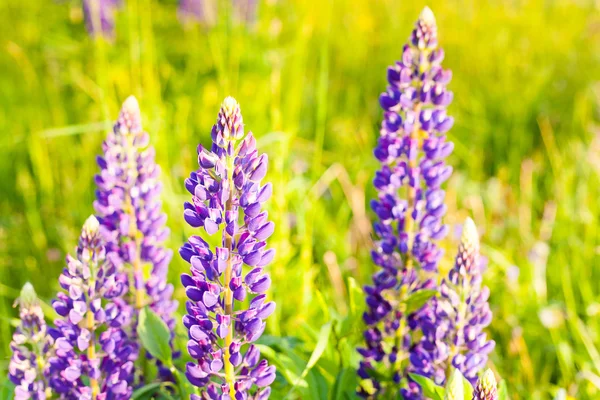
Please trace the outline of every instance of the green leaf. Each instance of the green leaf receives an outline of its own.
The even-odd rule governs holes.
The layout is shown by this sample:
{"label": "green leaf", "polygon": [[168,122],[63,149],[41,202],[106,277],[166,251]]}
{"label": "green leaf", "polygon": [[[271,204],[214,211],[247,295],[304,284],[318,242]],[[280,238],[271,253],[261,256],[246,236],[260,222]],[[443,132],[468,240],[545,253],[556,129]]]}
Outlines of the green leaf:
{"label": "green leaf", "polygon": [[133,392],[131,399],[134,400],[138,399],[145,398],[144,396],[152,394],[160,390],[162,383],[158,382],[153,382],[155,383],[150,383],[141,387]]}
{"label": "green leaf", "polygon": [[9,380],[7,379],[1,383],[0,386],[0,400],[10,400],[14,399],[14,393],[15,385]]}
{"label": "green leaf", "polygon": [[508,394],[508,390],[505,379],[499,382],[498,389],[498,400],[509,400],[510,398]]}
{"label": "green leaf", "polygon": [[[306,374],[319,360],[326,349],[328,344],[332,326],[330,321],[321,327],[318,337],[317,343],[306,366],[305,370]],[[302,374],[305,375],[305,373]]]}
{"label": "green leaf", "polygon": [[375,381],[381,382],[385,382],[392,381],[395,373],[393,369],[387,368],[384,366],[373,368],[367,370],[367,375]]}
{"label": "green leaf", "polygon": [[295,381],[293,385],[285,398],[290,398],[290,396],[294,391],[296,386],[304,380],[309,372],[319,360],[323,354],[327,347],[332,328],[332,324],[330,321],[321,327],[318,337],[317,343],[306,366],[299,379]]}
{"label": "green leaf", "polygon": [[337,321],[336,330],[338,338],[342,338],[347,337],[359,331],[362,332],[362,327],[363,323],[362,316],[365,306],[364,293],[353,278],[348,278],[347,282],[348,290],[348,301],[349,307],[348,314]]}
{"label": "green leaf", "polygon": [[473,390],[474,390],[472,385],[463,375],[463,383],[465,399],[467,400],[471,400],[473,395]]}
{"label": "green leaf", "polygon": [[420,385],[425,396],[430,398],[433,400],[443,400],[445,392],[443,387],[437,386],[431,379],[417,374],[409,373],[410,378]]}
{"label": "green leaf", "polygon": [[445,392],[444,399],[450,400],[463,400],[468,398],[465,395],[464,389],[465,389],[463,380],[465,379],[459,369],[454,368],[449,378],[445,387]]}
{"label": "green leaf", "polygon": [[137,333],[144,348],[153,356],[161,361],[168,366],[172,365],[172,354],[170,344],[170,332],[164,321],[150,309],[147,307],[140,311],[139,319],[137,329]]}
{"label": "green leaf", "polygon": [[410,297],[405,301],[406,309],[405,313],[409,314],[414,312],[418,310],[424,306],[428,300],[429,300],[437,294],[437,290],[433,289],[423,289],[412,293]]}
{"label": "green leaf", "polygon": [[361,316],[365,306],[364,293],[362,289],[351,276],[347,281],[349,301],[349,308],[350,314],[355,315]]}
{"label": "green leaf", "polygon": [[336,377],[334,386],[332,390],[332,400],[342,400],[355,399],[359,397],[356,394],[356,388],[358,385],[358,380],[355,368],[348,367],[341,370]]}
{"label": "green leaf", "polygon": [[195,389],[190,383],[183,372],[176,368],[172,368],[171,370],[175,376],[179,389],[180,398],[185,399],[189,398],[191,394],[195,393]]}

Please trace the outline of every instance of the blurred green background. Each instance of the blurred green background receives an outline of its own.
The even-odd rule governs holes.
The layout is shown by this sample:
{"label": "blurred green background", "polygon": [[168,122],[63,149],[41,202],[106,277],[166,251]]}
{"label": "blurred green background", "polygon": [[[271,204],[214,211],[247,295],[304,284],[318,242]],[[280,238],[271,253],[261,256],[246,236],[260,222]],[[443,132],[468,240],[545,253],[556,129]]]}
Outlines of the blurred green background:
{"label": "blurred green background", "polygon": [[[73,250],[83,221],[93,212],[95,157],[122,101],[131,93],[139,98],[145,123],[163,170],[164,204],[172,234],[168,246],[176,250],[191,232],[182,222],[182,203],[188,198],[182,182],[196,165],[196,144],[207,144],[221,100],[231,94],[241,103],[246,127],[254,132],[271,162],[267,179],[274,183],[275,193],[268,206],[278,228],[271,242],[279,254],[271,268],[277,314],[269,320],[265,342],[272,345],[280,374],[275,392],[307,399],[327,399],[343,383],[351,386],[361,328],[358,322],[363,304],[358,288],[369,281],[374,267],[369,260],[372,178],[377,165],[372,154],[381,117],[377,96],[385,89],[386,67],[397,59],[425,2],[381,0],[261,0],[255,24],[236,23],[223,8],[214,26],[181,26],[175,1],[127,0],[117,16],[117,34],[114,43],[91,40],[86,33],[79,2],[42,0],[0,1],[0,319],[0,370],[7,368],[14,310],[11,305],[23,283],[30,280],[46,302],[56,293],[65,254]],[[513,399],[600,399],[600,1],[484,1],[432,0],[427,3],[436,14],[446,67],[452,69],[455,100],[449,110],[458,122],[449,134],[457,148],[449,160],[456,170],[447,187],[450,211],[445,221],[456,226],[470,214],[481,229],[484,253],[491,261],[484,280],[490,287],[494,319],[489,332],[498,344],[489,365],[507,381]],[[170,278],[175,285],[187,265],[175,255]],[[450,236],[442,270],[450,267],[457,238]],[[175,293],[181,301],[185,295],[179,287]]]}

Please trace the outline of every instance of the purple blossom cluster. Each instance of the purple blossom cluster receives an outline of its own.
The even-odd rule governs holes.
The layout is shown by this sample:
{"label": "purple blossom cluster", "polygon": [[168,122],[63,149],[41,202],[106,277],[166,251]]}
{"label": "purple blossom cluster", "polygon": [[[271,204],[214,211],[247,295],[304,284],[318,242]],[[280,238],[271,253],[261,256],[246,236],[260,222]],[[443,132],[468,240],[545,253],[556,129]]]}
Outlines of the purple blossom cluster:
{"label": "purple blossom cluster", "polygon": [[48,385],[48,358],[51,354],[52,344],[52,338],[47,335],[47,327],[42,310],[33,287],[30,283],[25,283],[17,302],[19,309],[20,323],[13,335],[13,339],[10,345],[12,353],[8,373],[9,378],[16,386],[14,393],[15,400],[24,400],[28,399],[39,400],[44,400],[50,396],[50,389]]}
{"label": "purple blossom cluster", "polygon": [[[133,324],[137,323],[139,310],[147,305],[165,321],[172,333],[175,329],[175,321],[173,315],[177,308],[177,302],[172,299],[174,289],[172,285],[167,283],[168,266],[172,257],[172,251],[164,247],[163,243],[169,235],[169,229],[165,227],[167,217],[162,211],[160,173],[160,167],[156,164],[154,147],[149,146],[149,135],[142,130],[140,110],[137,100],[132,95],[124,102],[118,119],[103,145],[103,156],[97,159],[101,172],[94,178],[98,188],[94,205],[108,251],[115,253],[118,257],[116,261],[118,271],[116,279],[128,290],[124,298],[133,308]],[[145,280],[144,273],[145,269],[149,269],[149,277]],[[133,335],[134,327],[128,326],[128,333]]]}
{"label": "purple blossom cluster", "polygon": [[100,232],[98,220],[92,215],[84,224],[77,248],[77,258],[67,256],[67,265],[59,279],[60,286],[64,291],[59,293],[51,305],[60,317],[55,323],[55,327],[48,331],[54,342],[54,355],[49,358],[48,365],[49,383],[54,393],[65,399],[130,399],[132,392],[133,370],[137,352],[136,345],[130,341],[123,328],[131,320],[131,308],[121,299],[127,289],[126,285],[119,281],[117,267],[114,261],[116,254],[106,252]]}
{"label": "purple blossom cluster", "polygon": [[83,9],[86,26],[89,34],[94,37],[101,37],[109,39],[114,38],[115,32],[115,14],[122,1],[118,0],[83,0]]}
{"label": "purple blossom cluster", "polygon": [[445,113],[453,97],[446,87],[451,78],[451,72],[442,68],[443,50],[438,48],[436,19],[428,7],[421,14],[411,35],[410,43],[404,46],[401,60],[388,68],[388,87],[379,99],[385,115],[374,157],[382,164],[373,181],[379,197],[370,203],[378,219],[374,226],[376,237],[371,259],[381,268],[373,275],[373,284],[365,288],[368,309],[364,315],[366,348],[358,349],[363,357],[358,373],[363,381],[359,393],[364,396],[384,393],[383,380],[372,377],[378,366],[384,366],[387,372],[391,371],[391,388],[386,390],[397,392],[405,369],[403,364],[411,345],[411,331],[418,329],[414,316],[405,312],[406,301],[418,290],[436,288],[435,274],[443,252],[435,242],[446,236],[448,229],[440,220],[446,212],[445,193],[440,186],[451,176],[452,168],[443,161],[453,151],[453,143],[447,141],[446,132],[453,126],[453,118]]}
{"label": "purple blossom cluster", "polygon": [[[62,290],[51,305],[59,316],[53,328],[47,329],[40,309],[36,302],[22,300],[21,315],[22,324],[15,334],[11,367],[11,378],[18,386],[16,392],[19,398],[43,398],[48,390],[64,399],[116,400],[131,398],[134,382],[134,364],[138,358],[140,342],[136,330],[140,309],[148,307],[163,319],[174,338],[175,322],[173,316],[178,304],[172,300],[173,286],[167,283],[168,266],[173,253],[161,244],[169,236],[165,214],[161,211],[159,169],[154,160],[154,149],[148,146],[149,136],[142,130],[139,107],[135,98],[130,97],[125,102],[113,130],[103,144],[103,156],[97,159],[101,170],[95,179],[97,186],[95,206],[98,217],[92,216],[85,223],[79,241],[76,257],[67,256],[67,265],[58,280]],[[172,379],[171,372],[157,361],[162,379]]]}
{"label": "purple blossom cluster", "polygon": [[214,25],[216,21],[217,7],[217,2],[212,0],[179,0],[178,15],[182,23],[200,23],[206,25]]}
{"label": "purple blossom cluster", "polygon": [[497,385],[495,377],[492,371],[488,369],[480,378],[474,388],[472,400],[498,400],[499,396],[498,395]]}
{"label": "purple blossom cluster", "polygon": [[482,271],[484,264],[479,253],[479,236],[475,225],[469,217],[463,226],[462,238],[454,266],[439,287],[440,296],[433,299],[431,303],[420,312],[419,323],[423,336],[410,355],[411,364],[418,374],[432,378],[439,385],[444,384],[446,371],[451,366],[460,370],[465,377],[474,385],[477,381],[477,374],[487,363],[488,354],[494,349],[495,344],[493,340],[488,340],[483,329],[491,323],[492,315],[488,302],[490,291],[486,286],[482,287]]}
{"label": "purple blossom cluster", "polygon": [[233,0],[222,2],[215,0],[179,0],[178,16],[183,23],[197,23],[209,26],[215,25],[217,21],[217,15],[222,5],[230,8],[235,20],[239,22],[244,22],[250,24],[256,21],[257,10],[258,6],[258,0]]}
{"label": "purple blossom cluster", "polygon": [[[275,378],[275,367],[260,359],[259,349],[253,344],[265,330],[265,320],[275,309],[275,302],[267,301],[265,293],[272,283],[264,268],[274,259],[274,249],[267,249],[266,239],[274,232],[274,225],[262,207],[272,194],[272,184],[260,184],[266,174],[268,161],[265,154],[259,155],[252,132],[245,135],[240,107],[234,98],[229,97],[224,100],[212,131],[212,147],[210,151],[199,145],[198,150],[199,167],[184,183],[193,200],[184,204],[184,218],[191,227],[202,228],[210,236],[220,233],[220,246],[213,249],[201,236],[192,236],[180,249],[180,256],[191,265],[191,274],[182,274],[181,280],[189,300],[186,305],[187,313],[182,320],[189,333],[188,352],[195,361],[187,364],[186,376],[193,385],[201,388],[204,398],[193,394],[192,399],[208,398],[212,399],[261,400],[269,397],[271,390],[269,386]],[[248,294],[252,295],[247,309],[241,306]]]}

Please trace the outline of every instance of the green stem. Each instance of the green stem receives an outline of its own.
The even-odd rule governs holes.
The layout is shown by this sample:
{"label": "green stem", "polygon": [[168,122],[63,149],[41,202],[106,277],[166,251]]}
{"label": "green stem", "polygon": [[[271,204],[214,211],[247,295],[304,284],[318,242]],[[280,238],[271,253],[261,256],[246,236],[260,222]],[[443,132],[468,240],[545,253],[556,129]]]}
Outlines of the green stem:
{"label": "green stem", "polygon": [[[90,333],[90,339],[87,351],[87,357],[90,364],[93,365],[96,359],[95,336],[95,320],[94,313],[91,308],[92,305],[90,299],[94,293],[96,284],[95,280],[97,272],[97,266],[93,261],[90,265],[90,277],[89,288],[87,295],[87,302],[86,325]],[[92,400],[96,399],[99,393],[99,385],[98,380],[90,376],[90,385],[92,393],[91,394]],[[90,251],[90,260],[94,260],[93,252]]]}
{"label": "green stem", "polygon": [[[235,398],[235,389],[234,385],[235,381],[234,370],[233,365],[230,361],[230,353],[229,348],[233,341],[233,293],[229,286],[231,279],[233,265],[232,264],[233,238],[227,234],[226,229],[222,232],[225,236],[225,246],[228,250],[228,255],[227,266],[225,272],[225,314],[230,316],[230,326],[225,341],[224,361],[226,382],[228,383],[231,399]],[[227,177],[229,188],[229,197],[226,203],[225,214],[232,209],[232,204],[234,184],[232,175],[233,173],[233,157],[228,155],[227,160],[228,165],[227,172]]]}
{"label": "green stem", "polygon": [[[137,326],[137,318],[141,310],[146,304],[144,284],[143,267],[141,257],[141,242],[140,233],[138,230],[137,218],[133,201],[127,190],[126,193],[126,205],[125,212],[130,216],[128,238],[135,243],[134,258],[130,261],[133,268],[132,274],[131,285],[130,285],[133,290],[133,302],[135,310],[135,314],[136,318],[134,322]],[[136,148],[134,145],[134,135],[130,134],[126,136],[127,144],[127,149],[128,153],[127,158],[129,164],[127,170],[137,172],[136,159]],[[137,360],[142,369],[142,373],[147,377],[147,365],[145,351],[141,351]],[[132,333],[135,334],[136,330],[136,326],[132,326]]]}

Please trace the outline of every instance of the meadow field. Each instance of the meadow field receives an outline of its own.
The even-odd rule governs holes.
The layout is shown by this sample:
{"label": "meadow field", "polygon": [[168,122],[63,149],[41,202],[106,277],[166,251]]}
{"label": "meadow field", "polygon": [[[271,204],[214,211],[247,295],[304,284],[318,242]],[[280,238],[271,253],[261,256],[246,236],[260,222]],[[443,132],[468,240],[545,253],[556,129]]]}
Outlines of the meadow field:
{"label": "meadow field", "polygon": [[371,260],[373,177],[378,165],[373,153],[382,117],[378,99],[386,86],[386,67],[399,59],[420,10],[427,4],[436,14],[445,67],[452,69],[454,100],[447,111],[456,121],[448,136],[456,145],[447,163],[455,169],[446,186],[449,211],[444,220],[452,227],[443,247],[447,250],[440,269],[450,269],[458,240],[456,232],[466,216],[471,216],[482,233],[482,252],[489,262],[483,281],[489,286],[493,320],[487,332],[497,342],[488,366],[506,381],[512,400],[600,399],[600,2],[592,0],[432,0],[428,1],[360,0],[260,0],[255,21],[242,21],[225,6],[209,24],[181,24],[175,0],[125,0],[116,17],[115,40],[92,40],[86,31],[79,0],[5,0],[0,3],[0,319],[0,395],[10,399],[11,385],[5,378],[10,356],[9,346],[18,313],[11,305],[27,280],[37,289],[49,321],[56,317],[49,303],[59,289],[57,278],[63,268],[65,255],[75,249],[82,224],[93,211],[97,154],[125,98],[133,93],[139,100],[144,124],[162,171],[163,204],[171,234],[166,245],[175,251],[169,273],[182,316],[186,294],[178,276],[190,268],[176,253],[192,231],[183,221],[183,202],[190,199],[183,182],[196,165],[196,144],[209,145],[211,129],[223,98],[232,95],[240,102],[246,128],[254,133],[260,150],[269,155],[269,170],[265,180],[273,183],[273,196],[266,206],[277,228],[269,243],[278,252],[270,268],[272,284],[269,296],[278,303],[261,340],[263,352],[277,368],[273,399],[348,399],[357,384],[358,347],[362,342],[363,285],[370,283],[375,268]]}

